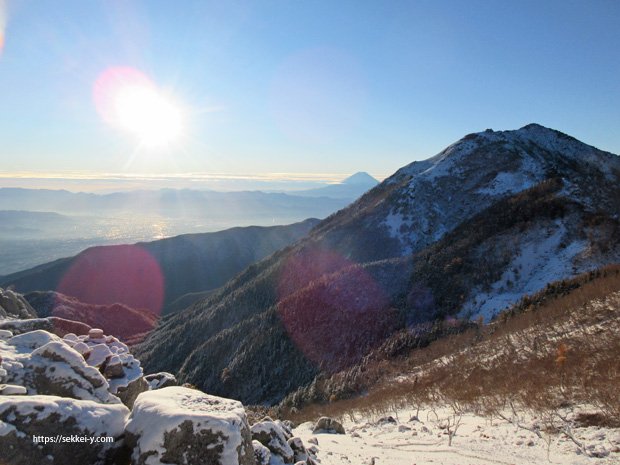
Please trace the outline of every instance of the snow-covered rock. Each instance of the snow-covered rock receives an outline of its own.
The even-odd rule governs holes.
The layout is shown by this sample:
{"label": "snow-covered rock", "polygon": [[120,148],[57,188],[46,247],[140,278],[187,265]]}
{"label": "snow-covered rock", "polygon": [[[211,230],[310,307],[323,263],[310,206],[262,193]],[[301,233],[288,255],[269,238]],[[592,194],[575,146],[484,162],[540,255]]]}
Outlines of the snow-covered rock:
{"label": "snow-covered rock", "polygon": [[148,384],[142,379],[143,373],[140,363],[129,351],[128,346],[115,337],[104,335],[101,329],[94,328],[89,331],[88,335],[77,335],[70,333],[62,337],[64,342],[83,355],[89,365],[98,368],[104,375],[107,380],[110,392],[120,397],[123,402],[130,407],[138,394],[148,389]]}
{"label": "snow-covered rock", "polygon": [[258,441],[254,439],[252,442],[256,464],[257,465],[270,465],[271,459],[271,454],[270,450]]}
{"label": "snow-covered rock", "polygon": [[21,359],[23,367],[20,371],[9,372],[9,378],[28,389],[30,393],[44,394],[107,403],[117,403],[121,401],[109,391],[109,386],[105,378],[96,368],[89,366],[80,354],[61,341],[52,341],[34,350],[28,357]]}
{"label": "snow-covered rock", "polygon": [[158,389],[166,387],[178,385],[177,379],[173,374],[166,372],[158,372],[160,373],[149,374],[144,377],[149,384],[151,390]]}
{"label": "snow-covered rock", "polygon": [[305,447],[301,438],[297,437],[293,437],[288,440],[289,445],[293,451],[294,455],[294,463],[302,462],[304,464],[310,465],[314,465],[315,463],[313,459],[308,452]]}
{"label": "snow-covered rock", "polygon": [[4,384],[0,384],[0,395],[6,396],[9,395],[23,395],[27,394],[27,390],[23,386]]}
{"label": "snow-covered rock", "polygon": [[284,463],[293,463],[294,457],[294,452],[288,442],[290,435],[277,423],[269,419],[264,419],[263,421],[256,423],[251,427],[252,439],[258,441],[270,450],[272,454],[280,457]]}
{"label": "snow-covered rock", "polygon": [[17,335],[9,339],[9,344],[21,349],[36,349],[41,347],[50,342],[55,342],[60,341],[60,337],[43,330],[37,330]]}
{"label": "snow-covered rock", "polygon": [[[79,400],[49,396],[34,395],[36,396],[0,396],[0,462],[4,465],[31,465],[36,464],[65,465],[69,464],[98,465],[109,463],[120,450],[125,421],[130,411],[122,404],[103,404],[85,400]],[[97,442],[100,437],[113,437],[113,442]],[[84,442],[76,442],[78,438],[84,438]]]}
{"label": "snow-covered rock", "polygon": [[83,323],[52,316],[53,317],[22,319],[12,319],[2,320],[0,317],[0,330],[8,330],[15,334],[20,334],[36,330],[44,330],[62,337],[68,333],[87,334],[90,328],[89,326]]}
{"label": "snow-covered rock", "polygon": [[241,402],[208,395],[196,390],[182,387],[168,387],[161,389],[145,392],[139,395],[134,404],[126,429],[128,443],[133,449],[132,460],[136,463],[151,465],[167,463],[182,463],[188,465],[195,465],[207,463],[211,465],[255,465],[254,449],[245,411]]}
{"label": "snow-covered rock", "polygon": [[[109,358],[113,355],[111,351],[105,343],[98,343],[90,347],[89,354],[87,358],[87,363],[91,366],[98,367],[102,365]],[[120,367],[120,360],[117,356],[118,364]],[[109,361],[107,365],[110,365]],[[122,368],[121,371],[122,374]]]}

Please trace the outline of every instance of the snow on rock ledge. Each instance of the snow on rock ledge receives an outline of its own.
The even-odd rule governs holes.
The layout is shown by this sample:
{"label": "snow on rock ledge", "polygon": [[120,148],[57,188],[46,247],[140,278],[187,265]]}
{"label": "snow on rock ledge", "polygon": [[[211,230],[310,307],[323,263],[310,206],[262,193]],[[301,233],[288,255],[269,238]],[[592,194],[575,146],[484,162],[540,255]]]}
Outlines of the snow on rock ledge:
{"label": "snow on rock ledge", "polygon": [[[122,404],[102,404],[88,401],[49,396],[0,396],[0,462],[4,465],[21,465],[42,464],[57,465],[77,464],[100,465],[111,462],[116,454],[120,452],[122,444],[123,427],[130,411]],[[99,442],[87,443],[72,442],[42,443],[34,443],[33,436],[44,436],[49,438],[68,437],[73,435],[84,437],[111,437],[115,440],[110,443]]]}
{"label": "snow on rock ledge", "polygon": [[255,465],[251,435],[245,411],[240,402],[209,395],[196,390],[182,387],[167,387],[161,389],[145,392],[139,395],[134,404],[126,429],[128,446],[133,447],[133,463],[137,465],[155,465],[167,463],[175,463],[187,465],[197,465],[207,463],[211,465]]}
{"label": "snow on rock ledge", "polygon": [[12,319],[4,319],[0,318],[0,330],[8,330],[15,334],[20,334],[37,330],[44,330],[61,337],[68,333],[72,332],[78,334],[87,334],[90,329],[89,325],[79,322],[56,317],[47,317],[45,318],[34,318],[18,320]]}

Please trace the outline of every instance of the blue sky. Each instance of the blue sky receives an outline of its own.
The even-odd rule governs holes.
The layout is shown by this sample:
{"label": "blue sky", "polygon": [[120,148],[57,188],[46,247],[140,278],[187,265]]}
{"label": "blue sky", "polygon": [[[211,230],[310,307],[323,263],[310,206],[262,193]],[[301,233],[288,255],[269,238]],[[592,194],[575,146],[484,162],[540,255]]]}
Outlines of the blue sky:
{"label": "blue sky", "polygon": [[[173,175],[190,173],[262,176],[271,173],[302,173],[310,178],[333,179],[362,170],[381,178],[412,161],[430,157],[465,134],[490,128],[515,129],[533,121],[557,129],[605,150],[620,152],[620,3],[614,0],[584,1],[186,1],[0,1],[5,16],[4,45],[0,53],[0,175],[6,178],[28,173],[123,174]],[[134,137],[103,122],[92,99],[93,85],[102,72],[114,66],[130,66],[144,73],[184,109],[184,136],[164,149],[140,149]]]}

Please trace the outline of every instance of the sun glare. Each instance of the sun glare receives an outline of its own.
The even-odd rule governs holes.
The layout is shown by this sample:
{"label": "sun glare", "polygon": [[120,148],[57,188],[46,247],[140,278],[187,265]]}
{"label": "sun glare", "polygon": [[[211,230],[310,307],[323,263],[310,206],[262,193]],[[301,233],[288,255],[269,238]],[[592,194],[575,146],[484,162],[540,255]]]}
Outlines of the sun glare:
{"label": "sun glare", "polygon": [[95,84],[95,101],[98,109],[105,121],[137,137],[140,144],[147,147],[155,148],[169,145],[180,137],[183,131],[183,117],[181,109],[170,97],[157,88],[154,83],[143,74],[132,68],[113,68],[102,74]]}
{"label": "sun glare", "polygon": [[127,86],[119,89],[115,99],[115,108],[117,115],[117,119],[121,127],[138,136],[141,143],[148,146],[157,146],[166,145],[180,136],[182,127],[181,116],[179,109],[155,89],[142,86]]}

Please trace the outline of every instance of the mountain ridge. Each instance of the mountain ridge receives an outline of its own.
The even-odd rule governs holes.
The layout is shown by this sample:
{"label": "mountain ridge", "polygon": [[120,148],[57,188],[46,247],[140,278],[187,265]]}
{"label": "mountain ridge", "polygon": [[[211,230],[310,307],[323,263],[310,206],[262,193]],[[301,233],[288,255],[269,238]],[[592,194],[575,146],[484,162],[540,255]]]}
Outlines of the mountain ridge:
{"label": "mountain ridge", "polygon": [[[167,305],[182,296],[191,292],[201,292],[216,289],[253,262],[268,255],[305,235],[319,220],[309,219],[292,225],[265,227],[256,226],[232,228],[220,232],[187,234],[150,242],[143,242],[131,245],[91,247],[75,256],[57,260],[20,272],[3,276],[1,287],[13,286],[20,292],[64,290],[62,284],[73,269],[74,275],[84,275],[91,272],[89,287],[98,281],[107,282],[108,277],[100,275],[105,267],[114,269],[116,274],[123,273],[123,266],[136,268],[142,265],[135,260],[150,263],[152,273],[162,275],[162,303],[165,314]],[[107,305],[122,303],[134,308],[149,307],[131,302],[116,299],[114,295],[104,296],[100,300],[72,294],[68,291],[72,289],[79,293],[86,285],[65,286],[64,293],[77,298],[85,303]],[[151,312],[158,314],[162,308],[150,308]]]}
{"label": "mountain ridge", "polygon": [[[492,309],[483,309],[478,297],[519,299],[524,291],[536,291],[536,273],[551,253],[560,258],[553,280],[619,260],[618,231],[620,158],[534,124],[515,131],[477,133],[465,137],[427,161],[406,165],[352,204],[322,221],[302,240],[253,265],[212,295],[162,322],[136,350],[144,364],[152,370],[175,370],[181,379],[222,395],[229,395],[250,403],[276,402],[289,392],[312,381],[318,373],[340,369],[356,362],[394,330],[439,318],[483,314],[489,317],[503,309],[498,299]],[[545,249],[545,257],[528,261],[522,259],[528,251]],[[584,154],[582,158],[561,152],[568,149]],[[280,375],[283,366],[288,376]]]}

